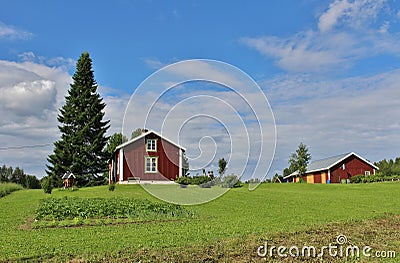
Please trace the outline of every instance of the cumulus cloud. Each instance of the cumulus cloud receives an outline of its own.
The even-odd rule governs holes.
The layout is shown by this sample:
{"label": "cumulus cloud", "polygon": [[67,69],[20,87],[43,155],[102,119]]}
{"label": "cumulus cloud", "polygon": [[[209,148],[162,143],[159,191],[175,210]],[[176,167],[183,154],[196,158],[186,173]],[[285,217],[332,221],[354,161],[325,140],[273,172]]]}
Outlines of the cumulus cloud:
{"label": "cumulus cloud", "polygon": [[7,25],[0,21],[0,39],[7,39],[11,40],[20,39],[24,40],[25,39],[29,39],[33,37],[33,34],[29,32],[10,25]]}
{"label": "cumulus cloud", "polygon": [[[35,174],[39,176],[43,176],[47,155],[53,150],[51,145],[58,137],[57,121],[58,107],[63,103],[65,95],[72,77],[66,72],[58,68],[51,68],[45,65],[29,62],[13,62],[1,60],[0,63],[0,114],[2,117],[0,121],[0,144],[3,148],[0,151],[0,158],[2,162],[8,165],[19,166],[29,173]],[[38,144],[50,146],[28,149],[16,149],[4,150],[10,147],[29,145],[38,145]]]}
{"label": "cumulus cloud", "polygon": [[[48,58],[37,56],[31,51],[20,55],[22,62],[16,62],[0,60],[0,117],[0,159],[2,163],[23,168],[26,172],[41,177],[45,175],[45,168],[47,156],[53,152],[53,142],[60,139],[57,117],[60,108],[64,103],[72,78],[68,71],[73,60],[66,58]],[[108,133],[121,132],[123,113],[129,96],[106,87],[99,87],[99,91],[106,103],[105,118],[111,120],[111,128]],[[19,149],[15,146],[33,146],[38,145],[37,147]]]}
{"label": "cumulus cloud", "polygon": [[36,80],[32,82],[26,82],[24,81],[10,87],[5,87],[1,88],[2,94],[0,98],[0,103],[6,110],[10,110],[19,115],[37,115],[42,113],[45,109],[52,110],[53,108],[53,104],[55,97],[56,93],[55,86],[55,82],[50,80]]}

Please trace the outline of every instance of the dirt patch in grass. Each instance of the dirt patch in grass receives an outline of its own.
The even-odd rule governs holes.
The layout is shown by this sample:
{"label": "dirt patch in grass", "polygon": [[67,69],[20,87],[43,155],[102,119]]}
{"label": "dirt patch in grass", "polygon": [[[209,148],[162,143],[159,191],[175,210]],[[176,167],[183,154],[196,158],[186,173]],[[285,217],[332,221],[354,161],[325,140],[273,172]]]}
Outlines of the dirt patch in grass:
{"label": "dirt patch in grass", "polygon": [[[96,255],[87,255],[72,259],[68,262],[183,262],[302,262],[398,262],[400,255],[400,215],[387,215],[386,217],[372,220],[360,221],[353,221],[345,223],[330,223],[324,226],[312,227],[304,231],[293,232],[289,233],[278,233],[270,236],[266,235],[254,235],[224,239],[209,245],[197,245],[159,249],[144,249],[136,251],[122,251]],[[323,257],[292,257],[289,255],[285,258],[278,256],[275,248],[272,258],[268,255],[264,257],[257,256],[257,249],[267,242],[269,248],[272,246],[284,246],[289,249],[292,245],[301,248],[304,246],[313,246],[318,249],[317,254],[320,253],[321,246],[338,245],[337,238],[340,235],[344,235],[347,239],[346,243],[341,246],[345,248],[350,245],[360,247],[361,258],[349,257],[330,257],[328,251],[325,252]],[[375,251],[394,251],[396,254],[396,258],[378,258],[374,256]],[[367,245],[373,249],[370,251],[371,257],[366,257],[362,255],[362,248]],[[339,253],[339,249],[335,250]]]}

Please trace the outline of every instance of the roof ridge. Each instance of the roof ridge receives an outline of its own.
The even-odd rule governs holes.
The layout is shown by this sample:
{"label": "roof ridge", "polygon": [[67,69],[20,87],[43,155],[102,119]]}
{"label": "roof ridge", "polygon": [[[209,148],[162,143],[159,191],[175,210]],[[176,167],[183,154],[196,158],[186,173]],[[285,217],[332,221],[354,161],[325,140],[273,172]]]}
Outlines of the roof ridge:
{"label": "roof ridge", "polygon": [[159,133],[154,130],[150,129],[140,135],[125,142],[121,144],[116,147],[115,151],[124,147],[140,139],[145,138],[147,135],[152,133],[158,136],[168,142],[185,151],[186,151],[186,149],[177,143],[171,140]]}
{"label": "roof ridge", "polygon": [[322,161],[330,159],[335,158],[342,156],[346,156],[352,153],[353,152],[349,152],[341,154],[340,154],[324,158],[315,160],[310,163],[310,164],[315,162]]}

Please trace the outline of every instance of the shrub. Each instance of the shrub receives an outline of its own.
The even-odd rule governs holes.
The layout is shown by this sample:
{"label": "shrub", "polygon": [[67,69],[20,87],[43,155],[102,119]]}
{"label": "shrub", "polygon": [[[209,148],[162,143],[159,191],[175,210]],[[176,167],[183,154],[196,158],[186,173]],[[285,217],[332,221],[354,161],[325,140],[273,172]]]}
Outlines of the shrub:
{"label": "shrub", "polygon": [[400,176],[396,175],[386,176],[379,174],[367,176],[360,174],[362,175],[357,175],[353,177],[350,178],[350,182],[353,183],[363,183],[382,182],[387,181],[400,180]]}
{"label": "shrub", "polygon": [[222,179],[221,187],[226,188],[235,188],[242,187],[243,184],[240,181],[238,176],[233,174],[226,176]]}
{"label": "shrub", "polygon": [[175,180],[175,182],[180,184],[182,185],[186,185],[190,184],[190,180],[189,178],[191,177],[185,176],[181,177],[180,177]]}
{"label": "shrub", "polygon": [[211,178],[207,176],[193,176],[191,180],[191,184],[196,185],[200,185],[208,182],[211,181]]}
{"label": "shrub", "polygon": [[50,177],[46,177],[42,179],[41,184],[42,188],[46,194],[51,194],[52,192],[53,187],[52,182]]}
{"label": "shrub", "polygon": [[175,182],[180,184],[183,185],[201,185],[210,182],[212,179],[210,177],[206,176],[192,176],[194,177],[186,176],[181,176],[183,177],[179,177]]}
{"label": "shrub", "polygon": [[364,178],[364,175],[355,175],[357,176],[350,177],[350,183],[361,183],[363,178]]}

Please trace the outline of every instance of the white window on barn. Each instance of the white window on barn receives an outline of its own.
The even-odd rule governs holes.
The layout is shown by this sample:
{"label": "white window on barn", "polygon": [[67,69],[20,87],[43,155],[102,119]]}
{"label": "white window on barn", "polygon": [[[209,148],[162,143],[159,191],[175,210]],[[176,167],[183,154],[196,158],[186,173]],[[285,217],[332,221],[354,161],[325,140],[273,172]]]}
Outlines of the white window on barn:
{"label": "white window on barn", "polygon": [[158,157],[145,157],[145,173],[155,173],[157,172],[158,162]]}
{"label": "white window on barn", "polygon": [[146,150],[149,151],[153,152],[157,151],[157,139],[147,139],[146,144]]}
{"label": "white window on barn", "polygon": [[365,171],[365,176],[370,176],[370,171]]}

